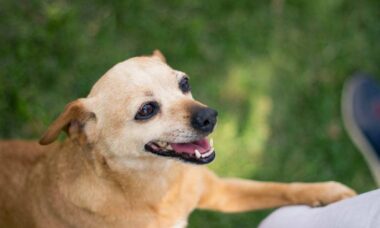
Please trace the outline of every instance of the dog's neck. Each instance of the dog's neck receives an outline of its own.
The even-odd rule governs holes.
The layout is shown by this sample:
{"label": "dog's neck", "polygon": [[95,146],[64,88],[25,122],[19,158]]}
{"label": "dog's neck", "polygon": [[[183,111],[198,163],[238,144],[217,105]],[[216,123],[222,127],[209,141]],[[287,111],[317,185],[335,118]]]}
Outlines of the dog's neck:
{"label": "dog's neck", "polygon": [[110,166],[112,170],[117,170],[122,173],[132,173],[143,174],[152,172],[164,173],[167,171],[173,166],[175,162],[171,159],[158,157],[154,155],[149,156],[141,157],[132,157],[132,156],[113,158],[108,158],[107,161],[108,165]]}
{"label": "dog's neck", "polygon": [[[59,179],[66,184],[58,184],[58,186],[69,186],[61,190],[63,195],[77,206],[83,208],[96,212],[105,208],[104,204],[108,203],[128,205],[128,200],[144,200],[148,202],[157,202],[161,200],[169,190],[170,186],[181,173],[183,164],[172,160],[153,156],[142,159],[134,159],[117,162],[111,158],[102,157],[99,148],[84,148],[66,139],[61,146],[61,151],[57,151],[55,156],[58,161],[56,164],[70,164],[72,172]],[[61,172],[57,166],[57,173],[59,176]],[[148,192],[153,192],[156,194],[148,194]],[[58,162],[63,159],[65,162]]]}
{"label": "dog's neck", "polygon": [[117,181],[121,186],[138,189],[140,193],[144,192],[145,188],[148,192],[150,187],[155,188],[160,185],[160,189],[166,189],[166,186],[176,174],[175,171],[179,169],[180,164],[170,159],[152,156],[140,158],[131,157],[112,159],[107,159],[107,164],[109,168],[107,173],[108,178],[110,173],[116,183]]}

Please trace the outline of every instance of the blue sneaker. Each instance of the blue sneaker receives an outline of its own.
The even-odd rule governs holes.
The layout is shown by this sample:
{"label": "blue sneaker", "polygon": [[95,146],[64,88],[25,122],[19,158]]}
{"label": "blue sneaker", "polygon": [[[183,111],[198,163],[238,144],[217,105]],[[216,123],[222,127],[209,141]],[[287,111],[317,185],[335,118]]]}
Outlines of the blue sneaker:
{"label": "blue sneaker", "polygon": [[342,113],[345,126],[352,140],[363,155],[373,175],[378,186],[380,186],[380,87],[378,83],[368,75],[361,73],[354,75],[350,80],[346,82],[343,90],[342,101]]}

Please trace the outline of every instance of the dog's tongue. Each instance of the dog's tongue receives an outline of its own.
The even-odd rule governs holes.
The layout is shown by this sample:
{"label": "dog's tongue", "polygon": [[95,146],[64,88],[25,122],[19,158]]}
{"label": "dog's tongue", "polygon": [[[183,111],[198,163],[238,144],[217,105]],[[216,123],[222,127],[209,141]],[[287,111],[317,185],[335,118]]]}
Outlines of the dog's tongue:
{"label": "dog's tongue", "polygon": [[171,147],[178,153],[185,153],[194,154],[196,149],[197,150],[202,154],[210,150],[211,147],[207,138],[205,138],[200,140],[188,143],[170,143]]}

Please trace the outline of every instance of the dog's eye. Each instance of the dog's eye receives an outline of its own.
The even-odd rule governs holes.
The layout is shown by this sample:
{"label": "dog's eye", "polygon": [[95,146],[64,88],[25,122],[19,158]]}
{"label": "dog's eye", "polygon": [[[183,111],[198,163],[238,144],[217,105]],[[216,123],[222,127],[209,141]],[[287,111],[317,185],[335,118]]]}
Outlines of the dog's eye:
{"label": "dog's eye", "polygon": [[183,93],[186,93],[190,91],[191,89],[189,82],[189,81],[188,77],[183,77],[179,83],[179,87]]}
{"label": "dog's eye", "polygon": [[148,119],[152,117],[158,112],[159,106],[157,102],[149,102],[142,105],[142,106],[139,110],[135,116],[135,119],[138,120],[144,120]]}

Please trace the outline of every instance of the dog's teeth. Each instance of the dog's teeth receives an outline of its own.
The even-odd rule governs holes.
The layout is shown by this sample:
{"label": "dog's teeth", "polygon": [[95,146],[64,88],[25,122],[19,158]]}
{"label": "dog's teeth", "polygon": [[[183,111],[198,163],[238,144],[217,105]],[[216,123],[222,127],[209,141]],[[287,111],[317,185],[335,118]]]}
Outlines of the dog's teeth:
{"label": "dog's teeth", "polygon": [[214,142],[212,137],[210,140],[210,146],[213,147]]}
{"label": "dog's teeth", "polygon": [[169,143],[167,146],[167,149],[172,150],[174,149],[172,147]]}
{"label": "dog's teeth", "polygon": [[166,147],[167,143],[166,142],[158,141],[157,143],[159,146],[163,148]]}
{"label": "dog's teeth", "polygon": [[214,149],[213,146],[209,151],[203,154],[202,155],[203,159],[205,157],[207,157],[213,153]]}
{"label": "dog's teeth", "polygon": [[195,154],[198,159],[201,158],[201,153],[197,150],[195,150]]}

